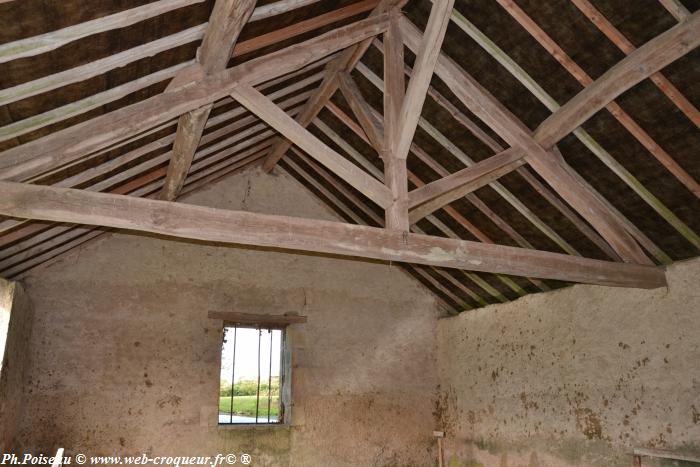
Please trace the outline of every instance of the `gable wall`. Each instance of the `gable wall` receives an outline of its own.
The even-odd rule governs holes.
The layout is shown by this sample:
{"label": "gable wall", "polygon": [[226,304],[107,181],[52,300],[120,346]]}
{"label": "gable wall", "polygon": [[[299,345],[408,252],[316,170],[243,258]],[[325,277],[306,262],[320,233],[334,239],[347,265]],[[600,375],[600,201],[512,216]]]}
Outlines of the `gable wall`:
{"label": "gable wall", "polygon": [[[116,455],[208,455],[248,452],[259,465],[429,465],[433,460],[434,399],[437,383],[435,328],[437,312],[435,300],[423,287],[392,265],[170,240],[122,233],[112,234],[78,249],[50,266],[34,271],[24,282],[36,308],[26,406],[20,437],[23,451],[53,453],[60,446],[73,453]],[[230,310],[249,313],[296,312],[308,316],[308,323],[290,328],[293,360],[292,428],[219,429],[216,424],[222,322],[207,319],[207,310]],[[184,202],[224,208],[316,218],[334,219],[312,195],[287,175],[268,176],[254,170],[227,178]]]}

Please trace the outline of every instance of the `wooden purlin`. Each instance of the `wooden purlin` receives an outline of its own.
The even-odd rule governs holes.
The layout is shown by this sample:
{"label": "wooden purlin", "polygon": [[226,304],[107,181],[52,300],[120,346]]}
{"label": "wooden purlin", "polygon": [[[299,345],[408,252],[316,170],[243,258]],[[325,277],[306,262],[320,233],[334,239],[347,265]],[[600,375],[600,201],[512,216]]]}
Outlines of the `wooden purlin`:
{"label": "wooden purlin", "polygon": [[88,154],[134,135],[143,127],[153,127],[201,106],[225,97],[240,83],[258,84],[306,66],[328,55],[364,39],[374,37],[386,28],[387,18],[380,15],[344,26],[336,30],[255,59],[200,80],[194,85],[184,85],[167,93],[163,93],[121,109],[60,131],[18,147],[5,151],[0,159],[0,178],[16,180],[26,178],[40,171],[67,164]]}

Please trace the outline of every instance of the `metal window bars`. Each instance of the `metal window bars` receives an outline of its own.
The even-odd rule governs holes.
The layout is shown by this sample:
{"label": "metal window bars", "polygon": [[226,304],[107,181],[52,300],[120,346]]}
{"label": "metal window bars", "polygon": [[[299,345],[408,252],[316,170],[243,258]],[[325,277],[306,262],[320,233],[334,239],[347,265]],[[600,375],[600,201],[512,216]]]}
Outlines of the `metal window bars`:
{"label": "metal window bars", "polygon": [[[282,412],[280,408],[280,401],[282,380],[283,344],[283,329],[275,327],[228,326],[224,327],[224,338],[221,357],[221,386],[219,412],[219,424],[282,424]],[[253,381],[255,396],[254,413],[250,405],[250,385]],[[230,394],[226,395],[229,391],[225,376],[229,374],[231,378]],[[267,375],[263,375],[263,359],[267,358]],[[269,336],[269,341],[266,346],[262,336],[266,332]],[[254,379],[250,379],[252,369],[256,369]],[[226,399],[228,397],[228,410],[224,410]],[[227,364],[227,358],[230,354],[230,369]],[[267,376],[267,384],[264,388],[264,376]],[[232,335],[232,342],[227,340]],[[274,391],[278,394],[273,397]],[[236,380],[238,372],[238,383]]]}

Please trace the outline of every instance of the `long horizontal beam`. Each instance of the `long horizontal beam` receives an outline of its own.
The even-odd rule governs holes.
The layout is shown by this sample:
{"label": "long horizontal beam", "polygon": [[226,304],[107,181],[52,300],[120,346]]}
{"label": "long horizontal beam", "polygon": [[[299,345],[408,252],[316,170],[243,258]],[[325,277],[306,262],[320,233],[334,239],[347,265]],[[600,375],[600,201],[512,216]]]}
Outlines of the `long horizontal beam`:
{"label": "long horizontal beam", "polygon": [[544,121],[535,132],[535,139],[546,148],[550,148],[617,97],[638,83],[647,78],[700,45],[700,10],[677,25],[653,39],[627,56],[610,69],[592,84],[588,86]]}
{"label": "long horizontal beam", "polygon": [[[21,253],[13,258],[5,265],[0,260],[0,275],[17,281],[32,268],[58,257],[64,253],[103,233],[101,229],[92,226],[64,227],[65,223],[58,226],[51,228],[30,239],[35,246],[26,248],[20,248]],[[268,141],[257,148],[252,148],[230,159],[231,162],[226,161],[216,164],[211,168],[207,168],[186,180],[186,188],[182,194],[186,194],[203,187],[208,186],[219,178],[253,164],[263,155],[262,151],[270,145]],[[113,193],[124,194],[128,193],[134,196],[150,196],[161,188],[162,180],[149,181],[154,179],[148,174],[135,180],[114,190]],[[33,227],[40,224],[33,224],[29,227]],[[21,245],[14,245],[10,248],[14,248]],[[251,150],[258,151],[256,155]]]}
{"label": "long horizontal beam", "polygon": [[226,244],[236,244],[356,257],[516,275],[531,275],[536,277],[622,287],[656,288],[666,285],[664,270],[651,266],[615,263],[560,254],[408,233],[327,221],[234,211],[126,196],[0,181],[0,214],[15,217],[109,227]]}
{"label": "long horizontal beam", "polygon": [[100,149],[139,133],[141,129],[154,127],[192,110],[227,96],[237,86],[242,83],[255,85],[301,68],[339,50],[382,33],[387,27],[388,15],[378,15],[337,29],[301,43],[293,45],[199,80],[195,83],[187,83],[166,93],[161,94],[9,150],[5,151],[0,159],[0,179],[20,180],[30,174],[64,165]]}
{"label": "long horizontal beam", "polygon": [[525,153],[519,148],[510,148],[496,155],[490,157],[471,166],[409,192],[409,219],[412,224],[435,211],[451,203],[513,171],[525,163],[524,159]]}

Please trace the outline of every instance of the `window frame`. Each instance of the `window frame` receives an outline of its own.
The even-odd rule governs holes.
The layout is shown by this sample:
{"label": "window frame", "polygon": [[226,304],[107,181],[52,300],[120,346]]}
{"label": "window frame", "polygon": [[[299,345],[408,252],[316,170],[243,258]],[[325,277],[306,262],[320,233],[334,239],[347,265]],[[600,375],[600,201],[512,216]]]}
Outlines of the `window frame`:
{"label": "window frame", "polygon": [[[221,378],[221,373],[223,361],[223,341],[226,332],[226,328],[236,328],[266,330],[277,330],[281,331],[279,362],[280,360],[279,406],[278,421],[274,422],[270,421],[243,423],[220,423],[219,418],[218,405],[220,394],[217,390],[217,426],[222,429],[239,428],[260,428],[281,427],[290,426],[291,388],[291,368],[290,347],[288,337],[288,323],[277,324],[269,323],[261,323],[241,322],[224,320],[221,332],[221,337],[219,351],[219,378]],[[233,363],[235,366],[235,357]]]}

